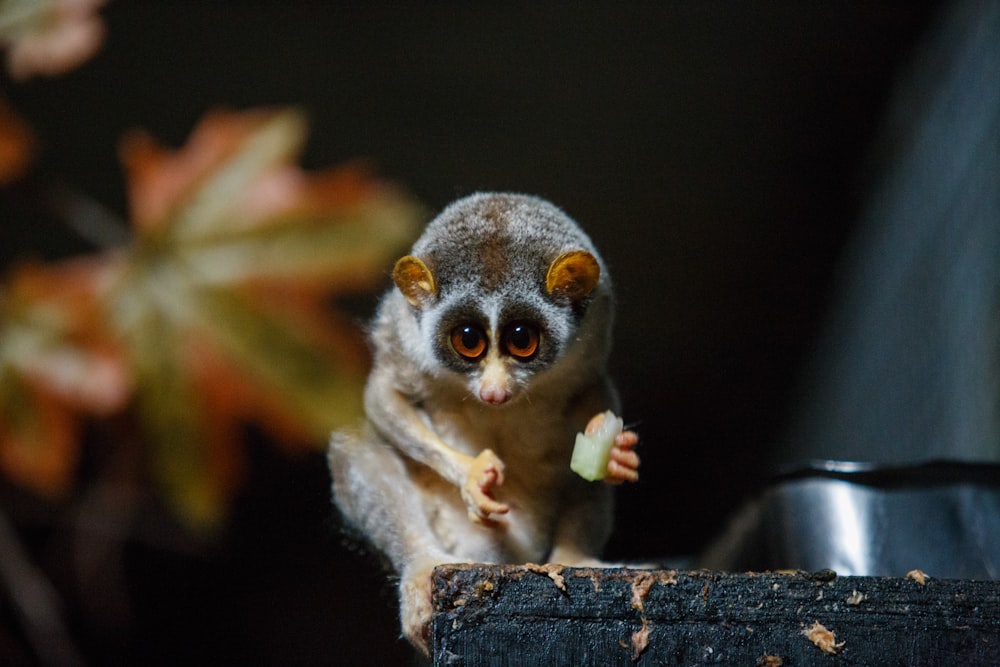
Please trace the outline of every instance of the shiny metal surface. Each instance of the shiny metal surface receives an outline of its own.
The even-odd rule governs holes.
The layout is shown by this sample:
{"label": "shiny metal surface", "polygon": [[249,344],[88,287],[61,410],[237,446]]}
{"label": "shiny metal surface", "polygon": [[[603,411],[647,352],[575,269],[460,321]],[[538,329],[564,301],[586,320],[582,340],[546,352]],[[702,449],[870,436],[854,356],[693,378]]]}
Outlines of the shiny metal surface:
{"label": "shiny metal surface", "polygon": [[831,569],[842,575],[901,576],[915,568],[941,578],[1000,579],[1000,466],[938,462],[902,468],[883,469],[860,462],[817,462],[778,478],[757,500],[748,506],[704,557],[703,566],[719,569],[744,570],[804,569],[809,570]]}

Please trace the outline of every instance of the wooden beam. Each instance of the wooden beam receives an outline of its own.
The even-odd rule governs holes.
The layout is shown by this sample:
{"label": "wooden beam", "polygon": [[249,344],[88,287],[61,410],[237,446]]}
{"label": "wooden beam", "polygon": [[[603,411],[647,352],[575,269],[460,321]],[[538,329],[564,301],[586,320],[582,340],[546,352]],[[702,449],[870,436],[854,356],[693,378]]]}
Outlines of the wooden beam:
{"label": "wooden beam", "polygon": [[775,667],[779,665],[1000,665],[1000,582],[907,578],[838,577],[834,572],[738,574],[700,571],[682,573],[670,570],[577,569],[554,566],[474,565],[444,565],[434,571],[433,659],[437,666],[566,665],[685,665],[722,664]]}

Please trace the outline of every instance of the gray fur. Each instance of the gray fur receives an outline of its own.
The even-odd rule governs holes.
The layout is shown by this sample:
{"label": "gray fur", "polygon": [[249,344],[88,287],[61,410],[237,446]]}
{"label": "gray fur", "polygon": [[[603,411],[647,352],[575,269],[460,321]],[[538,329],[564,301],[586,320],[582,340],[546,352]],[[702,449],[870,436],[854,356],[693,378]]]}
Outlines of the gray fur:
{"label": "gray fur", "polygon": [[[567,564],[595,562],[611,530],[611,494],[608,485],[583,482],[568,469],[574,437],[594,414],[616,406],[614,392],[605,372],[612,316],[611,282],[605,267],[590,239],[563,211],[541,199],[523,195],[486,193],[469,196],[448,206],[429,225],[410,251],[430,268],[438,287],[435,299],[414,306],[395,288],[383,297],[371,331],[375,363],[364,395],[368,421],[360,432],[333,434],[329,454],[335,501],[345,517],[389,558],[400,577],[401,620],[406,636],[423,649],[430,617],[429,574],[435,564],[462,561],[517,562],[558,559]],[[595,257],[603,270],[594,292],[575,304],[546,293],[545,276],[552,261],[568,250],[585,250]],[[520,319],[536,323],[543,332],[537,356],[526,361],[503,356],[497,341],[504,326]],[[471,320],[489,330],[491,352],[478,364],[461,359],[449,345],[450,327]],[[509,391],[509,399],[498,405],[484,404],[484,387],[491,382]],[[503,484],[481,481],[492,472],[504,475]],[[498,511],[493,501],[505,503],[510,512]]]}

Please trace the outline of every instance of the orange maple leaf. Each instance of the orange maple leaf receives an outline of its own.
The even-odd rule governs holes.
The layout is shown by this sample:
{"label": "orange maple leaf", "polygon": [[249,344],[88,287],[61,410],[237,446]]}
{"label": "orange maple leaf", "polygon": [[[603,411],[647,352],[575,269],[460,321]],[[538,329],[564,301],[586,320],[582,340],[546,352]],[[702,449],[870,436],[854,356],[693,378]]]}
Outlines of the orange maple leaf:
{"label": "orange maple leaf", "polygon": [[104,41],[105,27],[98,15],[99,9],[105,4],[105,0],[17,0],[0,4],[0,43],[7,48],[7,68],[13,78],[22,80],[38,74],[50,76],[61,74],[78,66],[94,55]]}
{"label": "orange maple leaf", "polygon": [[131,387],[122,352],[105,326],[98,298],[111,277],[108,265],[90,258],[53,265],[25,264],[14,270],[0,301],[0,469],[10,479],[49,496],[58,497],[70,488],[79,455],[78,433],[81,414],[107,415],[125,406]]}
{"label": "orange maple leaf", "polygon": [[[79,453],[74,414],[101,414],[120,409],[128,399],[138,418],[147,462],[171,504],[194,527],[211,527],[221,519],[243,468],[242,425],[252,419],[288,446],[321,447],[331,430],[358,419],[368,353],[357,326],[331,308],[331,295],[368,289],[385,278],[385,267],[414,235],[424,212],[413,200],[356,165],[317,173],[305,173],[294,163],[305,141],[306,120],[294,110],[208,113],[182,150],[165,149],[144,133],[131,133],[120,148],[128,179],[133,236],[131,243],[89,259],[27,270],[16,277],[0,316],[0,378],[18,380],[0,385],[0,466],[10,477],[53,491],[67,488]],[[55,341],[34,344],[35,354],[23,355],[24,341]]]}
{"label": "orange maple leaf", "polygon": [[34,157],[35,149],[35,142],[33,133],[26,122],[13,111],[8,104],[0,100],[0,185],[8,184],[21,178],[25,173]]}
{"label": "orange maple leaf", "polygon": [[384,277],[386,264],[412,237],[423,211],[411,200],[356,165],[307,175],[293,163],[305,141],[306,122],[300,114],[292,110],[208,113],[182,150],[165,149],[144,133],[131,133],[120,149],[127,172],[135,242],[124,253],[122,271],[110,299],[110,314],[128,349],[139,389],[140,412],[148,426],[157,469],[185,512],[197,522],[211,522],[238,478],[239,424],[253,418],[283,442],[321,445],[331,429],[357,419],[367,356],[358,328],[330,308],[330,294],[367,289]]}

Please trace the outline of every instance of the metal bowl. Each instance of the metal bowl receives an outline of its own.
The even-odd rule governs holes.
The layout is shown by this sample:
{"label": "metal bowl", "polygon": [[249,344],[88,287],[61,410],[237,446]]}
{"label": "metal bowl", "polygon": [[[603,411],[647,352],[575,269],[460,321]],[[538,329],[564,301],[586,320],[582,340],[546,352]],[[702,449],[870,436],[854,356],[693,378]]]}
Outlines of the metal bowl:
{"label": "metal bowl", "polygon": [[1000,579],[1000,465],[936,461],[912,466],[886,468],[860,462],[818,461],[777,477],[761,495],[738,514],[720,538],[705,553],[700,565],[725,570],[831,569],[842,575],[901,576],[914,568],[941,578]]}

